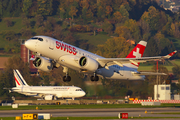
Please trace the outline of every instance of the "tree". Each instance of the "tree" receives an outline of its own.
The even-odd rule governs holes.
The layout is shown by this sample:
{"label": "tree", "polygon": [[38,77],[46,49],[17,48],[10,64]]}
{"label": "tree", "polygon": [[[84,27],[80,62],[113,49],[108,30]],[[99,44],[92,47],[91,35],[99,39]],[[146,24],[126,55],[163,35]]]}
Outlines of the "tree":
{"label": "tree", "polygon": [[118,11],[117,11],[113,14],[114,16],[114,20],[117,22],[115,23],[120,23],[121,22],[123,17],[121,13]]}
{"label": "tree", "polygon": [[117,28],[116,26],[115,33],[116,33],[120,36],[118,37],[124,37],[126,39],[132,39],[132,37],[129,29],[127,28],[129,27],[123,26],[118,26]]}
{"label": "tree", "polygon": [[106,6],[106,17],[107,15],[109,19],[113,10],[111,6]]}
{"label": "tree", "polygon": [[149,24],[145,21],[141,19],[138,21],[138,25],[140,28],[140,33],[144,41],[145,39],[145,41],[149,40],[151,33],[150,35],[150,31]]}
{"label": "tree", "polygon": [[56,20],[54,18],[50,17],[48,17],[46,21],[45,20],[43,26],[44,24],[44,28],[45,32],[52,32],[53,31],[56,24]]}
{"label": "tree", "polygon": [[100,5],[98,5],[97,10],[97,16],[99,20],[101,20],[105,18],[105,9]]}
{"label": "tree", "polygon": [[125,22],[128,18],[129,20],[129,15],[128,11],[125,7],[124,5],[121,5],[119,9],[119,11],[123,17],[122,20],[122,22]]}
{"label": "tree", "polygon": [[102,45],[98,45],[98,47],[97,54],[98,54],[105,57],[116,58],[118,56],[124,57],[127,56],[130,51],[130,44],[127,42],[126,42],[125,38],[121,37],[116,37],[109,39],[105,42],[106,43]]}
{"label": "tree", "polygon": [[61,7],[59,7],[60,13],[60,17],[63,18],[64,18],[65,9]]}
{"label": "tree", "polygon": [[125,21],[124,26],[126,26],[128,28],[133,39],[136,39],[136,41],[139,41],[140,37],[140,30],[138,25],[136,21],[132,19],[129,19]]}
{"label": "tree", "polygon": [[77,10],[75,6],[71,6],[71,10],[69,11],[69,15],[72,16],[72,20],[74,19],[74,15],[75,17],[77,12],[78,12],[78,8]]}
{"label": "tree", "polygon": [[27,17],[29,14],[29,9],[32,5],[32,0],[23,0],[23,5],[22,10],[26,15]]}
{"label": "tree", "polygon": [[[159,84],[161,84],[167,80],[168,80],[168,77],[169,73],[167,69],[167,68],[162,65],[158,65],[158,71],[160,73],[165,73],[168,75],[159,76]],[[152,69],[155,73],[157,71],[156,68],[157,70],[156,66],[157,67],[155,64]],[[153,81],[154,79],[155,81],[157,76],[152,76],[154,77]]]}
{"label": "tree", "polygon": [[107,20],[105,20],[105,21],[102,26],[102,27],[104,31],[105,32],[111,35],[113,34],[113,25]]}
{"label": "tree", "polygon": [[54,29],[53,35],[56,39],[61,40],[63,40],[65,36],[64,36],[62,27],[60,25],[56,25]]}
{"label": "tree", "polygon": [[52,15],[53,9],[52,7],[53,3],[52,5],[53,1],[54,0],[37,0],[38,8],[37,13],[43,15]]}
{"label": "tree", "polygon": [[[14,86],[15,86],[13,71],[13,69],[17,69],[19,70],[26,81],[28,83],[30,80],[30,73],[28,65],[28,63],[24,63],[21,58],[17,56],[12,56],[14,57],[9,58],[7,62],[5,63],[5,67],[4,72],[1,73],[0,78],[0,84],[1,84],[3,88],[12,88]],[[6,90],[4,90],[2,89],[0,92],[1,95],[10,97],[12,95]]]}
{"label": "tree", "polygon": [[175,65],[172,69],[174,75],[179,79],[180,79],[180,73],[179,75],[180,71],[180,66],[175,64]]}
{"label": "tree", "polygon": [[50,73],[41,71],[39,73],[39,76],[42,80],[43,81],[41,85],[48,86],[50,86],[50,81],[52,81],[51,77],[52,78],[50,75]]}
{"label": "tree", "polygon": [[36,21],[36,26],[39,27],[43,25],[44,18],[43,17],[41,14],[37,14],[35,17]]}
{"label": "tree", "polygon": [[150,29],[151,27],[151,32],[154,33],[158,30],[160,29],[160,22],[159,21],[160,17],[160,13],[159,12],[155,7],[151,6],[150,6],[147,13],[146,10],[143,15],[142,14],[141,19],[146,21],[149,25]]}

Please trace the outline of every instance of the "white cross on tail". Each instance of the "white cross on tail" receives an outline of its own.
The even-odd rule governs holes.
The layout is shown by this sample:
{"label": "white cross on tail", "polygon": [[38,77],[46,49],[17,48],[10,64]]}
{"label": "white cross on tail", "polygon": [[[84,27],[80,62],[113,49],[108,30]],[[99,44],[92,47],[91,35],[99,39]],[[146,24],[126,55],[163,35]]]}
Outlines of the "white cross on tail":
{"label": "white cross on tail", "polygon": [[136,51],[137,52],[133,51],[133,55],[137,57],[135,58],[141,58],[141,55],[139,51],[141,50],[139,49],[138,47]]}

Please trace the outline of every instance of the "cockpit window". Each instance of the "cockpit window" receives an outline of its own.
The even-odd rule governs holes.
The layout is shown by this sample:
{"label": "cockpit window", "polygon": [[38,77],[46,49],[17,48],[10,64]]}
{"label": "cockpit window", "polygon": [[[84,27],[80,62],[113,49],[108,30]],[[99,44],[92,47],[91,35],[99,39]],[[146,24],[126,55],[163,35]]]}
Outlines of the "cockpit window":
{"label": "cockpit window", "polygon": [[34,37],[30,39],[38,39],[39,41],[43,41],[43,39],[42,38]]}
{"label": "cockpit window", "polygon": [[42,38],[38,38],[38,40],[43,41],[43,39]]}
{"label": "cockpit window", "polygon": [[32,37],[34,38],[30,38],[33,39],[39,39],[36,37]]}

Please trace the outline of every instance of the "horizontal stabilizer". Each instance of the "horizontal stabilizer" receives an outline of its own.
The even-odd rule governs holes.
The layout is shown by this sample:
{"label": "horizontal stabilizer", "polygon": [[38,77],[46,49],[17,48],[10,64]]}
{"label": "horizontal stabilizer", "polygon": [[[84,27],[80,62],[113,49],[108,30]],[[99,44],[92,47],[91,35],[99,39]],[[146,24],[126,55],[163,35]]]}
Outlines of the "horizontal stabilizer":
{"label": "horizontal stabilizer", "polygon": [[10,90],[13,88],[4,88],[2,89]]}
{"label": "horizontal stabilizer", "polygon": [[152,72],[133,72],[134,75],[168,75],[166,73],[162,73]]}

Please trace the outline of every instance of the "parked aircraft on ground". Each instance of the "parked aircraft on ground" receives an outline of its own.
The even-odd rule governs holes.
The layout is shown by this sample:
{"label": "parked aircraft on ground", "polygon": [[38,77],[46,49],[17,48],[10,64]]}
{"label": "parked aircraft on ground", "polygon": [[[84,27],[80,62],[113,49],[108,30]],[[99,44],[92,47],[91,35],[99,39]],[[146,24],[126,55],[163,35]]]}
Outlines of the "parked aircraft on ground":
{"label": "parked aircraft on ground", "polygon": [[46,100],[54,100],[58,98],[70,98],[74,99],[76,98],[85,96],[86,93],[80,88],[75,86],[29,86],[21,75],[19,71],[17,70],[13,70],[15,79],[16,87],[11,88],[10,91],[11,92],[17,92],[21,94],[23,94],[29,96],[37,97],[42,98]]}
{"label": "parked aircraft on ground", "polygon": [[33,63],[36,68],[41,70],[44,71],[51,71],[53,68],[58,67],[61,65],[63,68],[63,73],[64,71],[67,75],[63,77],[63,81],[69,81],[72,79],[71,78],[68,74],[68,68],[69,68],[85,73],[92,74],[91,79],[91,81],[98,81],[100,76],[106,79],[132,80],[144,80],[146,74],[147,75],[167,75],[164,73],[142,72],[137,71],[138,67],[141,62],[151,61],[163,59],[168,59],[178,51],[175,51],[165,56],[147,57],[142,57],[145,49],[146,47],[147,42],[143,41],[140,41],[136,46],[130,53],[126,58],[105,58],[100,56],[84,50],[71,45],[53,38],[46,36],[34,36],[25,42],[25,46],[30,50],[37,53],[36,54]]}

